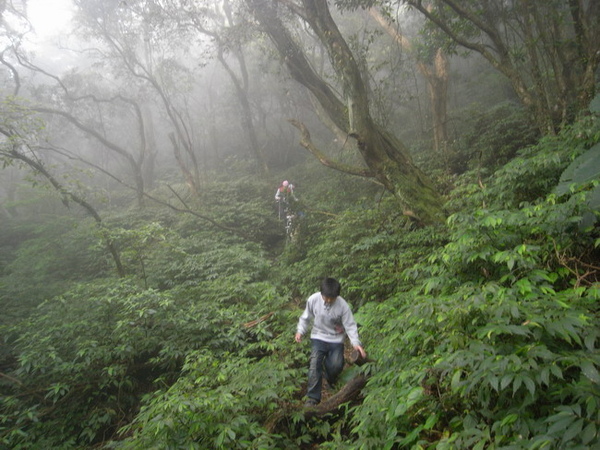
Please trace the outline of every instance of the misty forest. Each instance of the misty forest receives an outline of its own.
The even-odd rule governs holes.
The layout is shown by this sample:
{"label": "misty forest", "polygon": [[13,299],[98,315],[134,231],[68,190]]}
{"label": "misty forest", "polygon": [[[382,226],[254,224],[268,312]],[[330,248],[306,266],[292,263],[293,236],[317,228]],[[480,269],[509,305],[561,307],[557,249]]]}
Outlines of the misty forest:
{"label": "misty forest", "polygon": [[[600,445],[600,1],[589,0],[69,0],[70,20],[62,33],[41,38],[32,19],[34,0],[0,0],[0,449],[590,449]],[[317,406],[305,407],[310,340],[293,341],[307,299],[327,276],[341,281],[343,298],[351,305],[367,359],[358,361],[347,340],[343,373]],[[294,187],[275,199],[284,180]]]}

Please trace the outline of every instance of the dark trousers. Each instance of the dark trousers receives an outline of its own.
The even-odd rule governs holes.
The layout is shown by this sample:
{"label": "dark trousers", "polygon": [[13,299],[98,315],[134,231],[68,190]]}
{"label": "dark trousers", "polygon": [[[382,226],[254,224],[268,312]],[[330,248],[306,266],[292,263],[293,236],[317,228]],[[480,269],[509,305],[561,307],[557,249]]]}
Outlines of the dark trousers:
{"label": "dark trousers", "polygon": [[332,387],[343,369],[344,363],[344,343],[330,343],[315,339],[311,339],[312,347],[308,377],[307,397],[316,400],[318,403],[321,399],[323,368],[326,380]]}

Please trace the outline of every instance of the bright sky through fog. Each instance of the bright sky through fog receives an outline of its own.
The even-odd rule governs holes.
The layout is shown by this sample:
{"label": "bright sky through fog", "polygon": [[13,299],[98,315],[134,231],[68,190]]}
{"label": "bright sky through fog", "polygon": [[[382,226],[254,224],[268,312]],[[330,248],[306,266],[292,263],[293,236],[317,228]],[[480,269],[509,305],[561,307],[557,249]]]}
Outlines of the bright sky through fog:
{"label": "bright sky through fog", "polygon": [[28,0],[28,17],[35,30],[38,39],[43,40],[60,34],[69,32],[69,25],[72,15],[72,4],[71,0]]}

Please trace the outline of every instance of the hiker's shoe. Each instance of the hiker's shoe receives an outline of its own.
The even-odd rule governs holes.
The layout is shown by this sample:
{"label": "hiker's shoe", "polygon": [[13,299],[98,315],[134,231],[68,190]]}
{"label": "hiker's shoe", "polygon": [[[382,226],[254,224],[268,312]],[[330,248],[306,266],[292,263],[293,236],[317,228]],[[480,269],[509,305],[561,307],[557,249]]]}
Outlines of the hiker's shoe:
{"label": "hiker's shoe", "polygon": [[312,398],[308,398],[310,399],[307,399],[304,405],[306,407],[312,407],[318,405],[319,402],[316,400]]}
{"label": "hiker's shoe", "polygon": [[323,384],[324,391],[325,390],[330,391],[334,391],[336,388],[335,383],[330,383],[329,381],[325,380]]}

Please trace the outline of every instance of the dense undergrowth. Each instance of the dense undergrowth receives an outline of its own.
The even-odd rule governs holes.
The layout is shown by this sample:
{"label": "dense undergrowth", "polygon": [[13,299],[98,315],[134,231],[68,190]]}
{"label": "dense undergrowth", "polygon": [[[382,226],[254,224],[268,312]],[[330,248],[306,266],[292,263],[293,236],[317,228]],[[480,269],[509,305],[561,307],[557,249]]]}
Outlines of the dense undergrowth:
{"label": "dense undergrowth", "polygon": [[[568,166],[600,142],[600,122],[591,114],[556,136],[520,150],[518,155],[485,179],[477,169],[456,177],[448,199],[449,218],[445,227],[417,228],[398,213],[395,202],[374,185],[358,183],[314,166],[284,174],[295,178],[304,214],[293,242],[287,242],[272,202],[272,189],[251,178],[239,177],[237,183],[214,181],[199,201],[204,215],[218,219],[219,228],[193,215],[178,214],[155,206],[143,210],[105,211],[107,226],[121,249],[128,277],[116,279],[109,259],[94,238],[96,224],[59,217],[6,229],[0,275],[0,297],[9,311],[2,319],[0,442],[5,448],[157,448],[365,448],[591,448],[600,444],[599,261],[599,228],[581,219],[593,210],[598,175],[589,179],[562,179],[570,188],[555,190]],[[308,347],[292,343],[293,332],[305,298],[313,292],[324,274],[341,279],[345,296],[354,307],[364,343],[373,361],[362,368],[369,378],[361,398],[330,417],[305,419],[301,408]]]}

